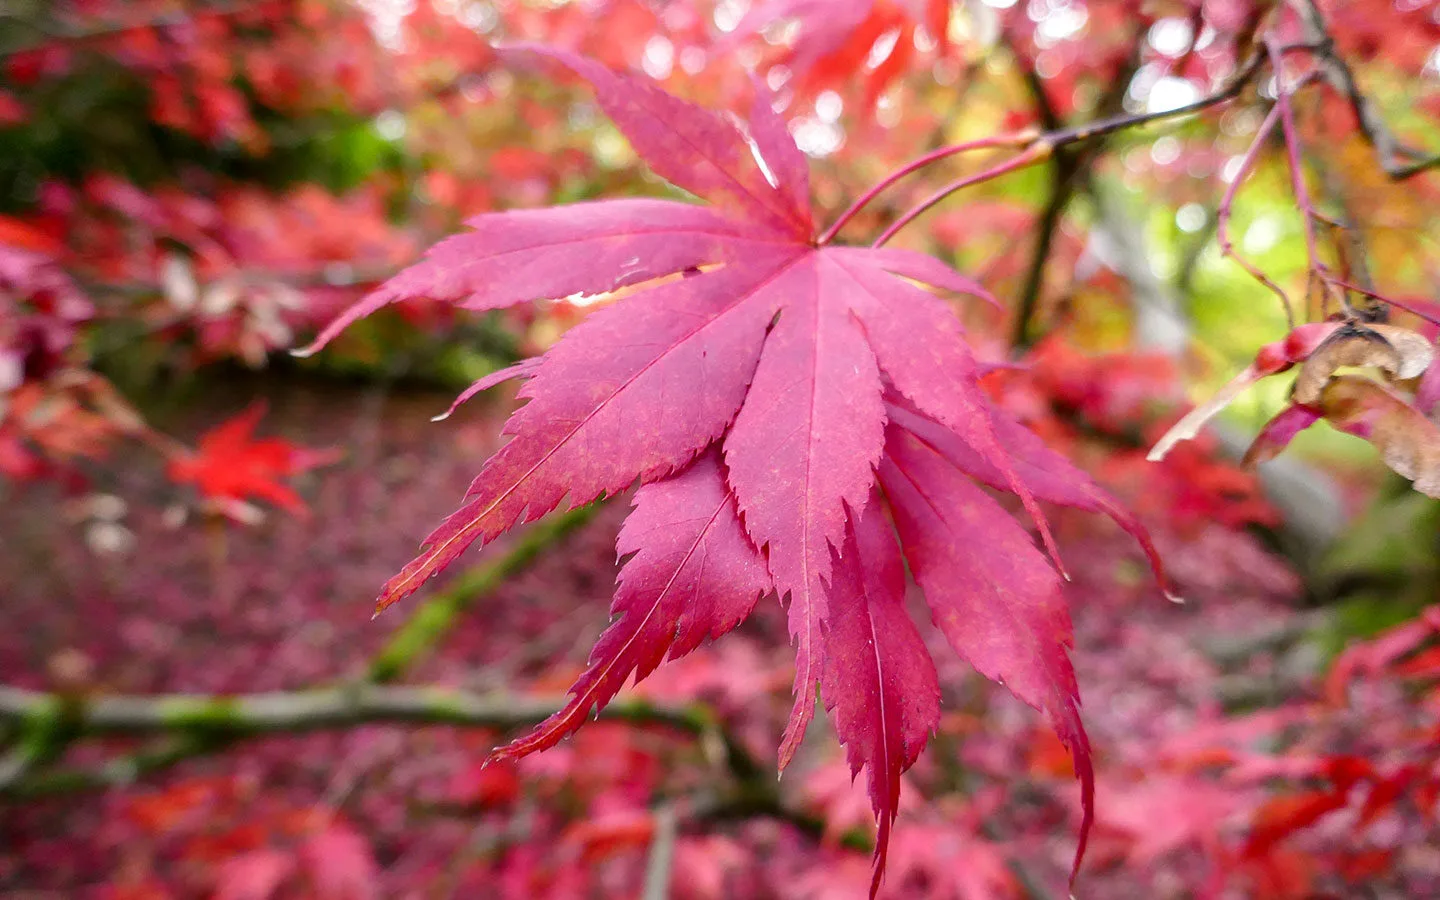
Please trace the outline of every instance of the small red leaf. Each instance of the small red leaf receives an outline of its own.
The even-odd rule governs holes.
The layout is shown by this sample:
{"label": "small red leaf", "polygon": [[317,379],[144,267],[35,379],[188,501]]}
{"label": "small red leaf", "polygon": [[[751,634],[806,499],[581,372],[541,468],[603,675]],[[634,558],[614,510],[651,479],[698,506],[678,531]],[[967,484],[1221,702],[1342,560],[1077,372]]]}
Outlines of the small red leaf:
{"label": "small red leaf", "polygon": [[222,423],[200,437],[197,453],[172,459],[168,467],[169,477],[178,483],[194,483],[204,498],[224,503],[255,498],[267,500],[293,513],[303,515],[306,509],[300,497],[281,480],[316,467],[328,464],[339,458],[339,450],[308,450],[278,438],[254,439],[251,434],[266,410],[264,403],[256,403],[244,412]]}
{"label": "small red leaf", "polygon": [[1242,462],[1246,466],[1254,466],[1274,458],[1286,448],[1296,435],[1308,428],[1321,418],[1321,412],[1310,407],[1301,405],[1289,405],[1266,423],[1247,450]]}

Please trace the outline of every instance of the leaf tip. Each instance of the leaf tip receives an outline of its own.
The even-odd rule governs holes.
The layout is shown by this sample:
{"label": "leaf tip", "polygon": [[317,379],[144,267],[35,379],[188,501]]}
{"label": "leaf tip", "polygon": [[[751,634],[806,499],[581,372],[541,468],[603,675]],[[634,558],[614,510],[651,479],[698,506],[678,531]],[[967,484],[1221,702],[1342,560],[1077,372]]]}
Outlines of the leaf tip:
{"label": "leaf tip", "polygon": [[313,344],[298,348],[293,348],[288,351],[291,357],[301,359],[306,359],[312,357],[321,348]]}
{"label": "leaf tip", "polygon": [[429,422],[438,423],[447,420],[452,414],[453,410],[447,410],[447,411],[431,417]]}

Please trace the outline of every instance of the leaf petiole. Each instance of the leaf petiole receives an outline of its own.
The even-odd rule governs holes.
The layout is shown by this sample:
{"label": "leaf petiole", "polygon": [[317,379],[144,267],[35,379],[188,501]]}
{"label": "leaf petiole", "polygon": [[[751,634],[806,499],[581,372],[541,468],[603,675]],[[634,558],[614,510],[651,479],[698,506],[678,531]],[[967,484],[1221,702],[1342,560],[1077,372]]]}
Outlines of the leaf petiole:
{"label": "leaf petiole", "polygon": [[919,157],[891,173],[866,191],[831,224],[818,238],[817,243],[822,246],[832,241],[841,228],[882,192],[905,177],[938,161],[963,153],[975,150],[999,148],[1022,148],[1032,144],[1040,138],[1040,133],[1032,128],[1012,134],[996,135],[967,142],[943,147]]}
{"label": "leaf petiole", "polygon": [[903,227],[950,195],[964,188],[1043,161],[1053,153],[1053,145],[1046,140],[1038,140],[1021,152],[1002,163],[978,173],[952,181],[898,218],[873,242],[873,247],[881,247]]}

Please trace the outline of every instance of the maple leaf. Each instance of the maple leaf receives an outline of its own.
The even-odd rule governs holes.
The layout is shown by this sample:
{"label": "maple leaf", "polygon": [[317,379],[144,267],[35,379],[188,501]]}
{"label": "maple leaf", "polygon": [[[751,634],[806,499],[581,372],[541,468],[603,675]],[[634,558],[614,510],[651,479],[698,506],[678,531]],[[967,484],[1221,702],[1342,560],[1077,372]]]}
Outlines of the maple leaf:
{"label": "maple leaf", "polygon": [[378,610],[410,594],[467,549],[565,504],[573,508],[641,483],[616,545],[622,567],[609,626],[562,710],[491,758],[513,758],[554,745],[635,678],[735,628],[767,592],[784,601],[796,654],[795,703],[778,754],[784,768],[812,718],[818,685],[856,773],[864,767],[880,829],[872,891],[879,886],[902,772],[914,762],[939,717],[935,669],[903,605],[903,554],[927,595],[935,621],[961,656],[1049,716],[1075,757],[1088,823],[1093,781],[1068,649],[1071,637],[1059,576],[1025,530],[969,478],[1015,494],[1034,519],[1057,567],[1059,560],[1036,498],[1107,513],[1146,542],[1142,530],[1093,484],[989,404],[956,314],[931,288],[988,297],[980,286],[930,256],[901,250],[830,246],[816,239],[805,160],[761,90],[743,130],[738,124],[659,90],[653,83],[570,54],[532,47],[505,51],[512,61],[564,69],[590,82],[601,106],[655,171],[710,205],[629,198],[481,215],[322,331],[309,354],[359,317],[401,299],[423,296],[482,311],[540,298],[631,289],[575,326],[543,356],[483,379],[468,394],[508,377],[525,377],[521,406],[503,428],[511,440],[482,467],[462,506],[425,539],[420,554],[382,588]]}
{"label": "maple leaf", "polygon": [[947,49],[951,4],[945,0],[768,0],[753,7],[735,27],[736,37],[759,33],[779,23],[796,23],[796,40],[779,60],[795,76],[802,92],[811,93],[820,87],[849,82],[862,72],[864,108],[872,108],[884,92],[909,69],[916,50],[917,30],[923,28],[930,39]]}
{"label": "maple leaf", "polygon": [[253,430],[267,410],[263,402],[255,405],[206,432],[199,440],[198,452],[173,458],[168,467],[169,478],[178,483],[194,483],[201,495],[225,514],[244,522],[254,517],[241,514],[248,497],[266,500],[297,515],[304,515],[308,511],[299,496],[281,480],[339,459],[338,451],[301,448],[279,438],[253,439]]}

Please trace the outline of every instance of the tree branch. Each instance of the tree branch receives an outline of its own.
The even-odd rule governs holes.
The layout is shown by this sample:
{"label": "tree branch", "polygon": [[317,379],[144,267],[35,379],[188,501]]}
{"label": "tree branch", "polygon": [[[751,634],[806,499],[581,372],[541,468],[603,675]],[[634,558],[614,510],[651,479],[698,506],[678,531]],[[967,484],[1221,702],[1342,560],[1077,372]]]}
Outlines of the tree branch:
{"label": "tree branch", "polygon": [[[1097,141],[1074,150],[1062,146],[1057,148],[1051,166],[1050,196],[1037,224],[1037,236],[1021,292],[1011,344],[1018,349],[1028,348],[1033,342],[1032,326],[1044,285],[1045,269],[1056,234],[1075,195],[1082,174],[1102,151],[1104,142]],[[1014,54],[1042,124],[1049,134],[1063,133],[1065,125],[1050,102],[1039,74],[1018,52]],[[1107,116],[1120,107],[1127,89],[1139,65],[1139,55],[1133,53],[1129,61],[1098,102],[1096,108]],[[1136,34],[1137,47],[1140,35]]]}
{"label": "tree branch", "polygon": [[1392,180],[1400,181],[1429,170],[1440,168],[1440,153],[1431,156],[1402,144],[1390,129],[1374,103],[1363,93],[1349,64],[1336,52],[1334,39],[1315,0],[1292,0],[1292,4],[1303,22],[1312,33],[1314,59],[1327,82],[1346,98],[1352,109],[1362,134],[1375,151],[1378,164]]}
{"label": "tree branch", "polygon": [[[115,695],[84,699],[0,685],[0,723],[14,723],[22,729],[22,744],[6,758],[0,794],[32,795],[120,784],[239,739],[278,733],[291,734],[383,723],[422,725],[438,724],[506,730],[527,727],[544,720],[565,704],[563,698],[489,696],[437,687],[406,688],[356,684],[337,688],[242,695]],[[167,734],[171,740],[110,761],[97,769],[32,773],[34,741],[23,736],[63,732],[69,737]],[[718,735],[732,769],[741,775],[758,768],[733,738],[724,732],[707,706],[670,707],[632,699],[611,703],[600,714],[601,718],[641,725],[669,727],[694,736]]]}
{"label": "tree branch", "polygon": [[526,530],[504,556],[463,573],[444,592],[433,595],[412,612],[408,620],[370,662],[366,676],[369,681],[380,683],[394,681],[424,656],[454,624],[455,620],[478,600],[492,592],[502,583],[529,567],[545,550],[581,528],[593,518],[602,504],[592,504],[545,519]]}
{"label": "tree branch", "polygon": [[[230,738],[344,728],[377,723],[444,724],[501,729],[520,728],[543,720],[565,704],[563,698],[525,698],[479,695],[472,692],[436,687],[397,687],[357,684],[333,688],[240,695],[176,694],[146,695],[112,695],[83,699],[11,687],[0,687],[0,722],[18,723],[27,729],[58,724],[77,736],[126,735],[183,732]],[[639,724],[670,726],[692,734],[702,734],[715,727],[713,716],[705,707],[664,707],[633,699],[609,704],[600,717]]]}
{"label": "tree branch", "polygon": [[[1109,116],[1086,123],[1047,131],[1026,142],[1006,142],[1019,147],[1019,152],[1008,160],[975,175],[962,178],[948,184],[896,219],[872,245],[877,247],[883,245],[897,232],[924,212],[958,190],[1046,160],[1055,155],[1061,148],[1102,138],[1117,132],[1202,111],[1238,96],[1260,71],[1265,55],[1262,51],[1252,54],[1234,75],[1216,92],[1191,103],[1170,109],[1147,113]],[[943,158],[944,152],[938,151],[928,155],[927,159]],[[853,216],[858,209],[852,206],[844,215]],[[903,168],[906,173],[913,171],[913,163]],[[885,182],[893,183],[894,175]],[[874,191],[866,195],[873,198]]]}

